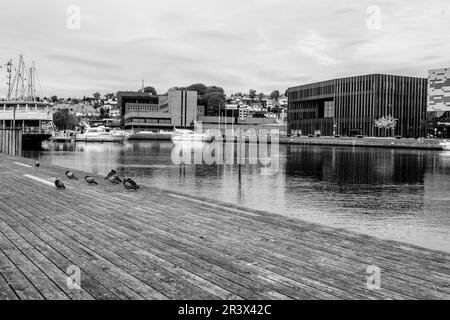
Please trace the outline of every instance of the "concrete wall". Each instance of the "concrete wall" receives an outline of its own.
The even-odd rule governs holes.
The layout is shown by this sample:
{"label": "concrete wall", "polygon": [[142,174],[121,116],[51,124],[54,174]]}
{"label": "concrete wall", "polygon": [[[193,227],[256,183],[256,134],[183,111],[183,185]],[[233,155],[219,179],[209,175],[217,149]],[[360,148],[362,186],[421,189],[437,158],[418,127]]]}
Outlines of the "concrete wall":
{"label": "concrete wall", "polygon": [[175,127],[180,128],[185,128],[190,127],[193,122],[197,120],[197,92],[195,91],[174,90],[169,92],[169,96],[168,100],[169,106],[169,111],[172,116],[172,122]]}

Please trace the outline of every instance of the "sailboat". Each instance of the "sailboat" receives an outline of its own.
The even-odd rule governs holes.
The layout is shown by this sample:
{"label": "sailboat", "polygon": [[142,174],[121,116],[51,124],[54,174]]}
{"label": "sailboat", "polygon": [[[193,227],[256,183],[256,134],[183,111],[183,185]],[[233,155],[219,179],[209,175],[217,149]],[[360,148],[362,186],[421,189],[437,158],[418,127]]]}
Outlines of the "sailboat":
{"label": "sailboat", "polygon": [[[49,139],[52,135],[52,130],[53,112],[48,102],[44,101],[37,95],[36,84],[40,85],[40,81],[36,69],[34,61],[28,70],[22,55],[20,55],[17,67],[14,66],[11,59],[5,64],[7,72],[8,86],[7,96],[5,100],[0,100],[0,127],[11,129],[21,129],[22,133],[22,142],[25,144],[39,144],[44,140]],[[14,69],[15,73],[14,78],[12,75]]]}

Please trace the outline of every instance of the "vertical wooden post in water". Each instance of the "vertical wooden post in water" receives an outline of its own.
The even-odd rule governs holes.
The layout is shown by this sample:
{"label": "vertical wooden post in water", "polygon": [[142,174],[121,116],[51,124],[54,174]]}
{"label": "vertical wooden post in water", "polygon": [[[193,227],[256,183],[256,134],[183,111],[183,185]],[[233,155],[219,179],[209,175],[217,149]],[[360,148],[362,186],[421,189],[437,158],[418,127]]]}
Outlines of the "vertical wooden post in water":
{"label": "vertical wooden post in water", "polygon": [[19,130],[18,133],[18,140],[17,138],[18,144],[17,155],[18,157],[22,157],[22,134],[23,134],[21,130]]}
{"label": "vertical wooden post in water", "polygon": [[0,153],[9,155],[22,157],[22,131],[19,129],[8,129],[0,128]]}

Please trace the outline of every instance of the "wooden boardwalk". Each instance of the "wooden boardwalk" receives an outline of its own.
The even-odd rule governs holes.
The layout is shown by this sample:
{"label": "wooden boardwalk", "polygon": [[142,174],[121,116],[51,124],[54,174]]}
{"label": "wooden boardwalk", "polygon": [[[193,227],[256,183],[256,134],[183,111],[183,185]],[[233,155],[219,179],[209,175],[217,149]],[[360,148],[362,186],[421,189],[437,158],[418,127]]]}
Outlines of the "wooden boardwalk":
{"label": "wooden boardwalk", "polygon": [[[88,186],[83,179],[72,181],[63,179],[68,189],[58,190],[52,186],[55,177],[64,178],[65,168],[41,164],[41,168],[32,167],[31,160],[0,155],[0,299],[450,299],[450,254],[425,249],[397,242],[381,240],[371,237],[222,203],[143,185],[139,192],[128,192],[121,186],[113,186],[99,176],[99,186]],[[372,265],[381,268],[381,289],[369,290],[367,286],[367,268]],[[81,269],[81,291],[68,287],[66,272],[71,265]]]}

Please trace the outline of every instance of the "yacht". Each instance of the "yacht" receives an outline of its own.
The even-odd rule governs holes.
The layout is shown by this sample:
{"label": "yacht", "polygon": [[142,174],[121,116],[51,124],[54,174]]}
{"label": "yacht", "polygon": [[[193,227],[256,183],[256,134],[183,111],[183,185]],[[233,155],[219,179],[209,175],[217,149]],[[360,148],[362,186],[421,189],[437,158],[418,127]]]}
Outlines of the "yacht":
{"label": "yacht", "polygon": [[112,130],[111,128],[103,126],[97,127],[87,127],[84,133],[76,134],[75,141],[94,142],[120,142],[128,140],[132,134],[123,130]]}
{"label": "yacht", "polygon": [[186,141],[194,141],[211,142],[213,141],[213,137],[207,134],[197,133],[191,130],[181,129],[174,129],[172,140],[173,142]]}
{"label": "yacht", "polygon": [[450,141],[445,140],[441,143],[439,144],[441,145],[443,150],[449,151],[450,149]]}

